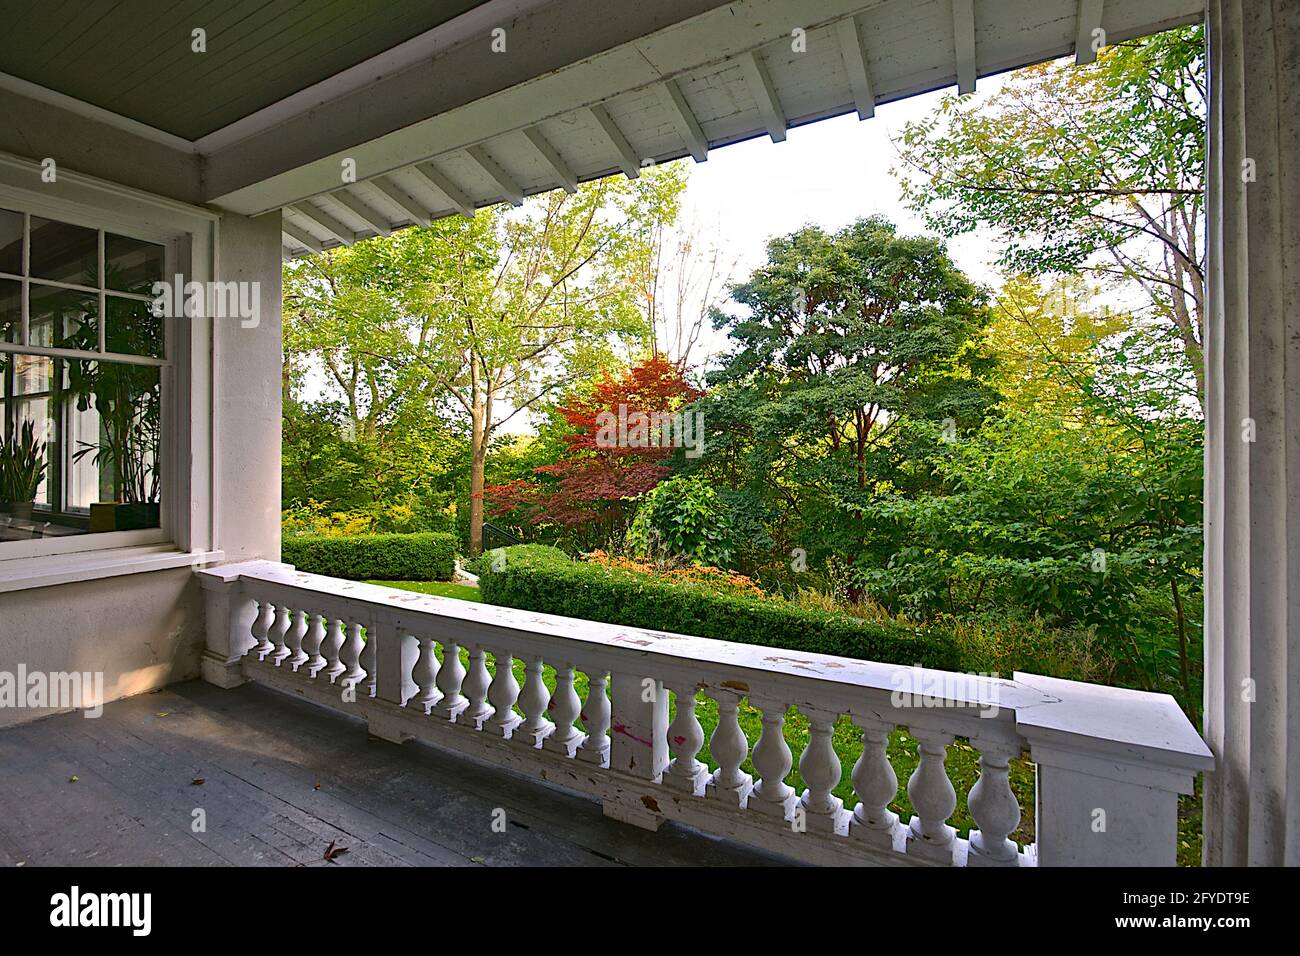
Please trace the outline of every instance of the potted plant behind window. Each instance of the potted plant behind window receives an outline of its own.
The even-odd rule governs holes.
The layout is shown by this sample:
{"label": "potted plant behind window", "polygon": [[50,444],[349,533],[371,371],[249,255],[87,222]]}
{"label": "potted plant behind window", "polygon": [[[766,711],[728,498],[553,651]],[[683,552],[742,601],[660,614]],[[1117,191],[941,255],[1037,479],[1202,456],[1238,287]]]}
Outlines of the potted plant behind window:
{"label": "potted plant behind window", "polygon": [[13,518],[22,521],[31,521],[34,501],[45,471],[45,441],[36,437],[33,423],[29,420],[24,422],[14,435],[7,439],[0,437],[0,511],[8,512]]}
{"label": "potted plant behind window", "polygon": [[[111,484],[113,500],[90,504],[90,531],[95,532],[159,527],[160,510],[160,483],[159,460],[162,419],[160,376],[157,366],[77,359],[66,361],[68,387],[79,411],[97,410],[100,421],[100,441],[80,443],[72,458],[78,462],[88,456]],[[132,355],[162,355],[162,322],[141,313],[136,302],[108,297],[106,303],[105,350]],[[70,339],[74,348],[97,349],[98,329],[91,322],[75,329]],[[111,287],[121,288],[121,284],[110,282]],[[95,308],[87,301],[87,311]]]}

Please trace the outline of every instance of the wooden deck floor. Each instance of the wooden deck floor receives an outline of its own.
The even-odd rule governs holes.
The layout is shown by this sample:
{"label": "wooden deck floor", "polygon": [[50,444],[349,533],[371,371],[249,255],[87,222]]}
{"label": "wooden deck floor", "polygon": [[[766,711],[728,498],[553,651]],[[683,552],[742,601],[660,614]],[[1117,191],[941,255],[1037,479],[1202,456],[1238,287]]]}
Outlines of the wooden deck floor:
{"label": "wooden deck floor", "polygon": [[[110,704],[98,719],[68,713],[0,731],[0,865],[435,865],[439,866],[762,865],[781,861],[670,823],[654,834],[604,818],[597,803],[417,744],[398,746],[369,737],[360,723],[250,685],[227,691],[196,681]],[[330,864],[323,859],[330,843],[348,849]],[[496,809],[505,810],[505,833],[492,831]],[[195,810],[204,811],[206,831],[194,833]]]}

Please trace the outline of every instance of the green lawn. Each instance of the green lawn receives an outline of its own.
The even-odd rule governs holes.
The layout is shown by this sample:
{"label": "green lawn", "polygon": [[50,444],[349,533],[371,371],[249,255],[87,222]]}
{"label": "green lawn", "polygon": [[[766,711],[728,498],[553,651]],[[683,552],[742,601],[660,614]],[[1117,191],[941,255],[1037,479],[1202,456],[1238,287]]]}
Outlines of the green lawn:
{"label": "green lawn", "polygon": [[[965,838],[972,826],[965,799],[979,776],[978,753],[965,738],[958,738],[948,747],[947,771],[957,793],[957,807],[949,822]],[[891,734],[887,752],[899,781],[898,792],[890,807],[906,820],[913,812],[906,790],[907,780],[918,762],[917,742],[901,727]],[[853,766],[861,751],[861,734],[845,715],[836,722],[833,737],[835,749],[841,761],[841,781],[834,791],[851,808],[856,802],[850,778]],[[1010,783],[1022,809],[1021,824],[1010,837],[1022,846],[1033,842],[1034,767],[1025,756],[1011,763]],[[1181,798],[1179,845],[1179,865],[1196,866],[1200,864],[1199,796]],[[783,733],[792,752],[793,768],[785,780],[800,793],[804,786],[798,770],[798,760],[808,739],[808,720],[793,707],[789,709]],[[402,582],[378,581],[370,582],[417,592],[480,602],[481,598],[477,588],[441,582]],[[714,769],[717,765],[709,753],[707,742],[718,722],[716,702],[699,693],[696,711],[707,741],[697,757]],[[757,742],[761,727],[761,714],[745,700],[739,711],[740,724],[752,747]],[[574,680],[578,695],[585,700],[588,684],[586,675],[579,672]],[[544,683],[553,692],[555,684],[554,668],[545,666]],[[514,661],[515,678],[522,687],[524,679],[523,663]],[[488,670],[495,674],[495,659],[488,654]],[[743,767],[748,774],[755,772],[748,757]],[[461,650],[462,663],[468,664],[467,654]],[[675,716],[675,701],[669,711]]]}
{"label": "green lawn", "polygon": [[381,585],[396,588],[442,597],[446,597],[469,601],[481,602],[481,598],[479,588],[447,582],[401,581],[384,581],[374,580],[365,583]]}

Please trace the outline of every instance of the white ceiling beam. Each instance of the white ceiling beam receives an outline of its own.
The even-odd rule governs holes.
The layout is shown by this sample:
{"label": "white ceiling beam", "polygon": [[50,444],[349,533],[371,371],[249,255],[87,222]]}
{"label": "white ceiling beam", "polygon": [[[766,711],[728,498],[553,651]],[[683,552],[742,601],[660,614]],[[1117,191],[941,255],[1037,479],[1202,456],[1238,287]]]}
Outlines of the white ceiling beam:
{"label": "white ceiling beam", "polygon": [[505,199],[515,206],[520,206],[523,201],[523,190],[498,162],[494,160],[481,145],[474,145],[466,148],[465,152],[470,158],[497,186]]}
{"label": "white ceiling beam", "polygon": [[1097,54],[1093,47],[1093,35],[1095,30],[1101,30],[1104,5],[1104,0],[1078,0],[1077,15],[1077,27],[1075,47],[1076,64],[1085,65],[1095,61]]}
{"label": "white ceiling beam", "polygon": [[452,207],[461,215],[467,218],[473,218],[475,213],[474,201],[430,161],[410,167],[411,171],[433,188],[444,195]]}
{"label": "white ceiling beam", "polygon": [[411,218],[415,222],[424,227],[429,226],[432,218],[432,213],[415,200],[393,181],[383,175],[368,181],[395,204],[404,210]]}
{"label": "white ceiling beam", "polygon": [[386,236],[391,234],[392,229],[385,216],[368,205],[348,189],[344,188],[329,194],[332,199],[346,208],[372,229],[377,235]]}
{"label": "white ceiling beam", "polygon": [[952,0],[952,6],[956,68],[959,94],[966,94],[974,92],[976,85],[976,70],[974,0]]}
{"label": "white ceiling beam", "polygon": [[773,142],[781,142],[785,140],[788,121],[779,103],[773,83],[764,63],[756,51],[749,51],[739,56],[738,60],[750,92]]}
{"label": "white ceiling beam", "polygon": [[615,122],[603,105],[598,104],[588,107],[587,111],[593,120],[602,131],[610,144],[619,156],[619,166],[627,177],[631,179],[638,178],[641,165],[641,161]]}
{"label": "white ceiling beam", "polygon": [[285,218],[282,222],[282,232],[313,253],[323,252],[323,244],[314,237]]}
{"label": "white ceiling beam", "polygon": [[567,192],[572,193],[576,192],[578,178],[537,126],[524,128],[523,134],[556,178],[560,186]]}
{"label": "white ceiling beam", "polygon": [[357,241],[357,234],[331,215],[320,209],[308,201],[304,201],[287,207],[316,225],[343,244],[350,246]]}
{"label": "white ceiling beam", "polygon": [[859,117],[864,120],[874,116],[875,95],[870,76],[866,54],[857,22],[855,17],[849,17],[836,22],[836,31],[840,46],[842,57]]}
{"label": "white ceiling beam", "polygon": [[709,147],[707,139],[697,119],[685,99],[676,81],[670,78],[657,86],[659,97],[664,109],[696,163],[706,161]]}

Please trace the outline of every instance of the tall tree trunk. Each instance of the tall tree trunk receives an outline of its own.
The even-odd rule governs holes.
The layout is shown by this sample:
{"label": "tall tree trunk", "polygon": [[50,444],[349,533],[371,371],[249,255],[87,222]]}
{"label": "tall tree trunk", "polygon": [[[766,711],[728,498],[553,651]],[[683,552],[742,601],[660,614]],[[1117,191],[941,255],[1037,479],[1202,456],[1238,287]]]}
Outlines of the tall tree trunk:
{"label": "tall tree trunk", "polygon": [[471,482],[469,548],[470,556],[478,556],[482,551],[484,511],[484,476],[487,445],[486,409],[482,403],[475,401],[472,407],[471,465],[470,474]]}

